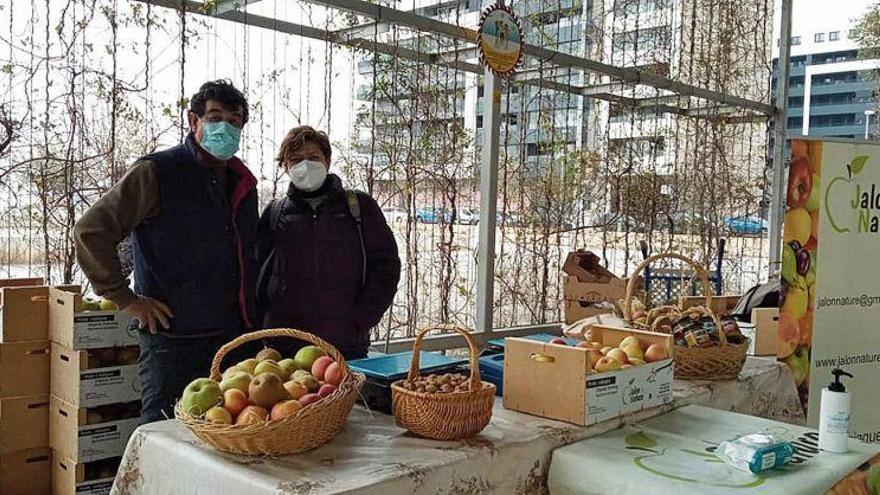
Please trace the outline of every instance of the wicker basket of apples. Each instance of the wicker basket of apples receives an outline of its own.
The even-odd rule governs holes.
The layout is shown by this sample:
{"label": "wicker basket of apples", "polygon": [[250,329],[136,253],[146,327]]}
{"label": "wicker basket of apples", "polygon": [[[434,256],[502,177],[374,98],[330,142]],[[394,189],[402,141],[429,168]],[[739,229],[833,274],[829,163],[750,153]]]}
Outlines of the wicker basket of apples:
{"label": "wicker basket of apples", "polygon": [[[750,341],[740,333],[736,325],[722,325],[717,316],[711,310],[712,295],[708,274],[693,259],[674,253],[662,253],[646,258],[636,269],[627,286],[626,298],[621,304],[621,310],[627,323],[636,328],[673,335],[673,354],[675,365],[675,377],[682,379],[700,379],[715,380],[736,378],[744,366]],[[634,300],[635,284],[639,274],[651,263],[664,258],[671,258],[685,262],[694,270],[700,282],[706,299],[703,306],[696,306],[685,309],[672,305],[646,309]]]}
{"label": "wicker basket of apples", "polygon": [[[269,329],[244,334],[221,347],[213,359],[209,378],[199,378],[188,385],[175,409],[176,418],[207,444],[219,450],[236,454],[277,456],[298,453],[316,448],[332,440],[345,424],[364,381],[364,376],[350,371],[343,357],[333,346],[314,335],[294,329]],[[313,344],[299,350],[294,358],[283,359],[275,349],[265,348],[254,358],[243,361],[221,372],[220,366],[225,354],[248,342],[273,337],[290,337]]]}

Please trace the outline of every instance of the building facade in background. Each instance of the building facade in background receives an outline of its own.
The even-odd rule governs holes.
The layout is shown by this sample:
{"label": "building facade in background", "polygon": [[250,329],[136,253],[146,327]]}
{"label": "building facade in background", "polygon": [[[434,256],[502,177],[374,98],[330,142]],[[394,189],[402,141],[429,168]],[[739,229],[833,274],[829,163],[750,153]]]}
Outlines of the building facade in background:
{"label": "building facade in background", "polygon": [[[872,113],[876,103],[876,70],[880,65],[880,60],[860,58],[858,44],[854,37],[854,27],[869,2],[859,1],[836,2],[833,8],[822,9],[821,13],[808,2],[795,2],[794,7],[791,46],[787,133],[790,137],[803,136],[838,138],[864,138],[867,130],[874,136],[878,116]],[[778,79],[778,48],[774,48],[773,65],[773,90],[775,95]]]}

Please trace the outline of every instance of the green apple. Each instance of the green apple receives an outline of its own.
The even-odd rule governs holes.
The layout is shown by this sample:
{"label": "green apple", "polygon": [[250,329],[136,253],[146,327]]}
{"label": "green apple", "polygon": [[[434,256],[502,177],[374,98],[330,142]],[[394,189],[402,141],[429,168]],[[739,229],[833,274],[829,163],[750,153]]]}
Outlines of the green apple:
{"label": "green apple", "polygon": [[205,417],[206,421],[216,424],[227,425],[231,425],[233,421],[232,415],[228,410],[221,406],[215,406],[210,409],[206,412]]}
{"label": "green apple", "polygon": [[258,361],[254,358],[250,358],[239,363],[235,366],[253,375],[255,374],[255,368]]}
{"label": "green apple", "polygon": [[107,299],[101,299],[99,305],[100,310],[109,311],[113,311],[118,310],[118,306],[112,301]]}
{"label": "green apple", "polygon": [[812,186],[809,198],[806,203],[805,207],[808,211],[813,212],[817,211],[819,207],[821,191],[820,190],[820,177],[816,174],[812,174]]}
{"label": "green apple", "polygon": [[298,368],[304,370],[311,370],[313,364],[315,360],[322,356],[326,356],[328,354],[322,349],[315,346],[307,346],[300,349],[295,355],[294,360]]}
{"label": "green apple", "polygon": [[250,383],[253,378],[253,376],[244,371],[235,371],[235,372],[224,375],[223,379],[220,383],[221,390],[225,393],[228,390],[233,389],[237,389],[247,393]]}
{"label": "green apple", "polygon": [[222,404],[223,400],[223,393],[220,384],[208,378],[198,378],[187,385],[183,392],[181,403],[184,410],[190,414],[197,415],[205,414],[208,410],[215,406]]}
{"label": "green apple", "polygon": [[293,359],[287,358],[278,362],[278,364],[281,368],[284,374],[282,378],[286,379],[290,377],[294,372],[298,370],[296,363]]}
{"label": "green apple", "polygon": [[228,376],[234,374],[232,373],[244,372],[249,373],[245,370],[244,370],[237,365],[226,369],[222,374],[222,379],[224,379]]}
{"label": "green apple", "polygon": [[296,381],[300,381],[308,377],[312,377],[311,373],[305,370],[299,369],[301,370],[298,370],[294,371],[290,377],[290,379]]}
{"label": "green apple", "polygon": [[273,360],[265,360],[257,363],[254,372],[254,376],[260,375],[264,373],[270,373],[274,374],[280,378],[285,379],[287,378],[279,364]]}
{"label": "green apple", "polygon": [[790,285],[794,285],[797,274],[797,270],[796,255],[792,247],[787,244],[785,244],[783,248],[782,259],[782,278]]}
{"label": "green apple", "polygon": [[85,311],[97,311],[101,309],[100,302],[91,298],[87,297],[82,299],[82,309]]}

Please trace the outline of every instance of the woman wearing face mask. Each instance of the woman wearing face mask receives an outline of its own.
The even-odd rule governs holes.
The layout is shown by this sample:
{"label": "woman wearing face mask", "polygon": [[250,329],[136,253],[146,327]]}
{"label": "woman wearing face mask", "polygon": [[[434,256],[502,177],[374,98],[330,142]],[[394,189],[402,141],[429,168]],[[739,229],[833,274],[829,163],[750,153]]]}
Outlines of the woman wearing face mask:
{"label": "woman wearing face mask", "polygon": [[[258,256],[261,268],[257,295],[264,312],[263,324],[265,328],[291,327],[314,333],[332,344],[348,359],[365,358],[369,344],[369,330],[378,323],[394,298],[400,274],[400,263],[395,240],[376,201],[364,193],[346,190],[338,176],[328,173],[332,151],[327,135],[308,126],[293,128],[282,142],[277,159],[291,181],[285,197],[273,200],[263,212],[258,227]],[[274,344],[286,356],[295,350],[280,340]]]}

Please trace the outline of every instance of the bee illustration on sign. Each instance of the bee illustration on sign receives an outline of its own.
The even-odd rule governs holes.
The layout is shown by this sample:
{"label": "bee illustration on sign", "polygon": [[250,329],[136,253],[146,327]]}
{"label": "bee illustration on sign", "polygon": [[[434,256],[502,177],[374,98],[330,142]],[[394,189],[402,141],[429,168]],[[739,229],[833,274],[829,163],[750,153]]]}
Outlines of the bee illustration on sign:
{"label": "bee illustration on sign", "polygon": [[478,34],[478,44],[483,64],[500,77],[508,77],[513,74],[521,61],[524,41],[521,24],[509,6],[498,3],[487,8],[482,14]]}

